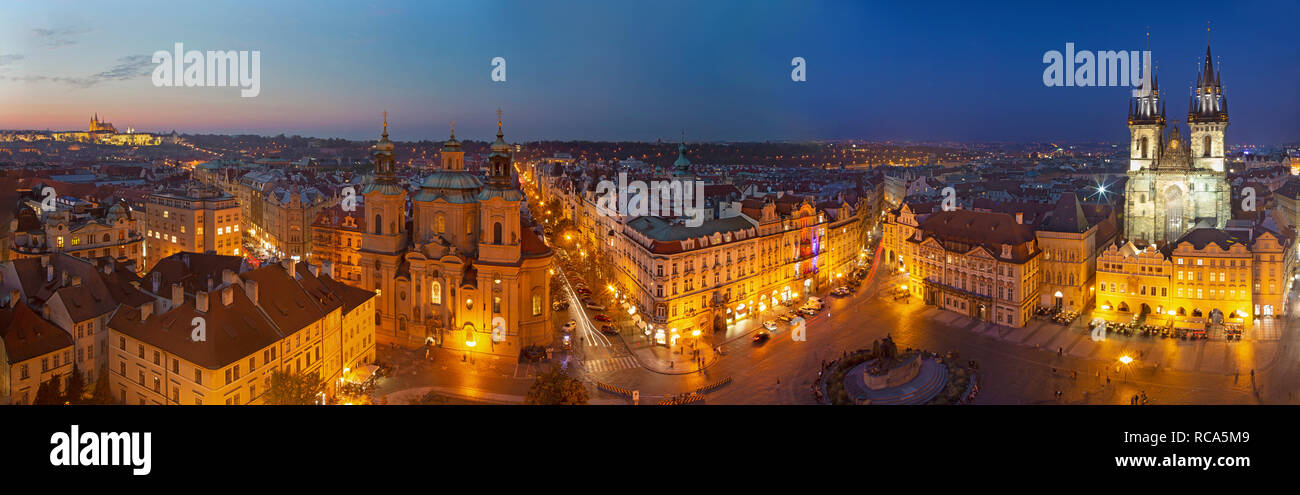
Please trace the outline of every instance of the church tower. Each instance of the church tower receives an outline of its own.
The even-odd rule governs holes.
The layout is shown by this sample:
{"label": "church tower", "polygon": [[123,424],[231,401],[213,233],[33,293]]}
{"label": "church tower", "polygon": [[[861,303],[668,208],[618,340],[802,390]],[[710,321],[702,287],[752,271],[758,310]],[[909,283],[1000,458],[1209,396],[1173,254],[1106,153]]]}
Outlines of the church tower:
{"label": "church tower", "polygon": [[406,191],[397,178],[394,145],[389,139],[387,128],[387,112],[385,112],[383,132],[380,139],[372,148],[372,157],[374,164],[374,173],[370,183],[363,188],[365,229],[362,235],[360,254],[361,288],[378,291],[376,314],[380,329],[391,332],[396,327],[396,317],[399,313],[396,303],[400,287],[396,277],[406,247]]}
{"label": "church tower", "polygon": [[1225,131],[1228,124],[1227,99],[1223,93],[1219,74],[1215,69],[1208,44],[1204,62],[1189,100],[1188,123],[1191,132],[1190,143],[1191,154],[1196,168],[1223,172],[1225,168]]}
{"label": "church tower", "polygon": [[1227,124],[1226,103],[1207,47],[1206,58],[1189,105],[1188,134],[1184,134],[1177,124],[1167,132],[1164,108],[1154,74],[1151,90],[1136,97],[1129,105],[1129,125],[1131,133],[1130,163],[1124,201],[1124,236],[1130,240],[1157,243],[1174,242],[1192,228],[1223,229],[1230,218],[1231,191],[1224,169],[1224,130]]}
{"label": "church tower", "polygon": [[1153,70],[1150,88],[1141,88],[1142,94],[1130,100],[1128,122],[1131,136],[1130,157],[1130,171],[1149,169],[1156,163],[1156,157],[1163,148],[1162,140],[1166,122],[1164,105],[1161,101],[1157,77]]}
{"label": "church tower", "polygon": [[498,128],[497,139],[491,146],[487,179],[487,183],[478,196],[481,220],[480,225],[483,230],[479,245],[479,261],[489,263],[514,263],[520,259],[520,214],[523,195],[513,184],[512,173],[513,169],[510,148],[504,139],[500,109],[498,111]]}

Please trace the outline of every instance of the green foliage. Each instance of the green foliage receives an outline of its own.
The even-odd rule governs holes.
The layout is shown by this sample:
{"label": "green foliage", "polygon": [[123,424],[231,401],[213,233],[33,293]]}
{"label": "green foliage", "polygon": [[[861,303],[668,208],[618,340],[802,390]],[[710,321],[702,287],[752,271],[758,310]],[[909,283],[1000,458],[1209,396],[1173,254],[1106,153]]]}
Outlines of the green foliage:
{"label": "green foliage", "polygon": [[67,384],[61,398],[63,403],[77,405],[85,403],[83,397],[86,386],[84,378],[80,369],[74,364],[73,370],[68,379]]}
{"label": "green foliage", "polygon": [[584,405],[588,403],[588,397],[586,387],[579,381],[562,372],[557,365],[552,365],[548,370],[539,374],[527,393],[526,404],[547,405]]}
{"label": "green foliage", "polygon": [[91,397],[88,402],[90,404],[99,404],[104,405],[113,404],[115,400],[112,395],[109,382],[109,375],[106,367],[101,367],[96,379]]}
{"label": "green foliage", "polygon": [[280,405],[309,405],[314,403],[321,387],[316,377],[303,373],[291,373],[286,371],[276,370],[271,374],[270,387],[267,392],[265,400],[267,404]]}
{"label": "green foliage", "polygon": [[60,390],[61,386],[61,380],[58,374],[52,376],[50,380],[41,383],[39,386],[33,401],[34,405],[59,405],[63,404],[63,398]]}

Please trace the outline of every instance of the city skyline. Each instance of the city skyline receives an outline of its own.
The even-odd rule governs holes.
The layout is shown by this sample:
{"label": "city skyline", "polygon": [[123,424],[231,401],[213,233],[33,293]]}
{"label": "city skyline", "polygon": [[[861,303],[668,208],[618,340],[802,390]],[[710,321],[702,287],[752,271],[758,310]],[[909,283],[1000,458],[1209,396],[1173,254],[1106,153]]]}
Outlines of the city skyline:
{"label": "city skyline", "polygon": [[[287,135],[372,140],[381,110],[389,109],[394,141],[441,140],[453,119],[464,138],[490,140],[495,115],[483,109],[504,108],[512,140],[676,141],[683,130],[690,141],[883,140],[989,142],[1121,142],[1128,137],[1117,116],[1127,87],[1044,87],[1044,53],[1073,43],[1081,50],[1141,50],[1149,42],[1172,120],[1182,120],[1181,101],[1209,42],[1238,116],[1229,145],[1294,143],[1300,104],[1292,85],[1300,59],[1296,47],[1273,41],[1297,6],[1281,4],[1217,7],[1207,2],[1176,10],[1115,4],[1080,10],[1065,5],[1031,10],[1001,6],[817,4],[794,12],[787,5],[675,4],[648,6],[575,4],[566,9],[506,2],[486,4],[372,5],[308,10],[301,4],[218,9],[194,4],[182,10],[142,5],[128,12],[97,12],[69,4],[20,6],[21,13],[1,21],[0,80],[0,129],[81,129],[92,112],[124,129],[158,132]],[[189,50],[260,50],[261,95],[241,99],[238,89],[153,87],[149,54],[180,42]],[[492,57],[507,59],[507,82],[491,82]],[[791,81],[792,57],[807,59],[807,82]],[[126,30],[140,21],[156,29]],[[240,24],[239,36],[222,27]],[[992,26],[1017,24],[1015,32]]]}

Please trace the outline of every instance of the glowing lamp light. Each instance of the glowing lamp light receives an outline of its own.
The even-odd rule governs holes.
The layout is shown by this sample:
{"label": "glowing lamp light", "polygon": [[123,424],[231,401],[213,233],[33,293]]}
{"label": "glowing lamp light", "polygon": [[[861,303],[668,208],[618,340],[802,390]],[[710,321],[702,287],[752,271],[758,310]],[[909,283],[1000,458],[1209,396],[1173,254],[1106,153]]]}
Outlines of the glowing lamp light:
{"label": "glowing lamp light", "polygon": [[1173,310],[1170,310],[1168,313],[1168,315],[1172,316],[1176,316],[1177,312]]}
{"label": "glowing lamp light", "polygon": [[701,331],[697,329],[695,330],[693,330],[691,334],[693,337],[697,337],[701,335]]}
{"label": "glowing lamp light", "polygon": [[1127,355],[1124,355],[1119,358],[1120,362],[1126,365],[1130,364],[1133,360],[1134,359]]}

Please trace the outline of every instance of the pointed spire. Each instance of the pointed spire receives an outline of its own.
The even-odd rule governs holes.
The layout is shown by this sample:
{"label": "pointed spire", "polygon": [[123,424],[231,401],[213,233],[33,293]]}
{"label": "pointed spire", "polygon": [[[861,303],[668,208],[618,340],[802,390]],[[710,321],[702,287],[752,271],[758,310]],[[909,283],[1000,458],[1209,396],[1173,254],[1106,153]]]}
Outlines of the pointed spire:
{"label": "pointed spire", "polygon": [[499,139],[503,137],[502,125],[503,113],[500,107],[497,109],[498,125],[498,131],[497,136]]}
{"label": "pointed spire", "polygon": [[388,124],[387,119],[388,113],[386,109],[383,113],[383,127],[382,136],[383,140],[388,141]]}

